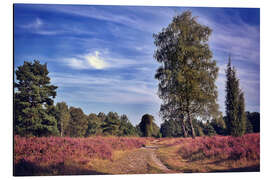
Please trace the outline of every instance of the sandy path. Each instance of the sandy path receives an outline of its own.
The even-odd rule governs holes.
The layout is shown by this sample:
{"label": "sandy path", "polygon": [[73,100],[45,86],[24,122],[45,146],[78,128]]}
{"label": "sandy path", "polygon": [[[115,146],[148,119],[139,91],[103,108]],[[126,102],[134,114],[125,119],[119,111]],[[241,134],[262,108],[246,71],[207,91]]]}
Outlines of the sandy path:
{"label": "sandy path", "polygon": [[131,152],[127,154],[123,157],[119,159],[114,161],[110,166],[110,170],[112,174],[140,174],[151,173],[151,166],[153,166],[158,169],[158,172],[163,173],[174,173],[166,167],[157,157],[155,152],[158,147],[156,146],[147,146],[142,148],[141,148]]}

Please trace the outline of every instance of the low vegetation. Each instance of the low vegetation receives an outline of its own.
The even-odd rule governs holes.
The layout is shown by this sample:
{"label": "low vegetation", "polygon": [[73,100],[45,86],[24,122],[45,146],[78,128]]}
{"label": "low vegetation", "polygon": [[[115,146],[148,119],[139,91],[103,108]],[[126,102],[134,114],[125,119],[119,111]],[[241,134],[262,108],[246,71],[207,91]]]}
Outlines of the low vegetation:
{"label": "low vegetation", "polygon": [[224,136],[202,137],[197,137],[196,139],[188,138],[171,138],[161,139],[159,143],[164,147],[159,149],[159,156],[162,161],[170,168],[176,171],[181,172],[202,172],[225,171],[259,171],[260,163],[260,136],[257,132],[252,134],[247,134],[241,137]]}
{"label": "low vegetation", "polygon": [[[69,165],[86,165],[90,163],[93,159],[101,159],[112,160],[112,155],[114,151],[129,150],[142,147],[146,144],[146,138],[140,138],[132,137],[128,138],[120,137],[101,137],[79,138],[71,138],[67,137],[63,138],[59,137],[31,137],[27,138],[25,137],[15,136],[14,141],[14,148],[15,174],[18,175],[37,175],[45,172],[40,172],[39,173],[40,169],[48,168],[48,174],[52,174],[49,167],[53,167]],[[37,168],[30,168],[30,172],[27,169],[29,165]]]}
{"label": "low vegetation", "polygon": [[[72,174],[97,174],[112,173],[117,174],[122,173],[120,168],[116,168],[122,164],[116,164],[114,169],[108,168],[112,167],[113,163],[118,161],[123,164],[127,164],[138,161],[143,161],[148,158],[138,160],[135,158],[144,155],[140,153],[146,153],[145,158],[148,154],[147,149],[138,151],[139,147],[152,146],[156,147],[156,152],[158,157],[165,166],[173,172],[201,172],[224,171],[232,171],[237,168],[244,170],[251,167],[258,171],[259,167],[260,153],[260,136],[257,132],[253,134],[247,134],[241,137],[223,136],[203,137],[199,137],[195,139],[189,138],[162,138],[156,139],[152,138],[124,137],[91,137],[87,138],[49,137],[25,137],[15,136],[14,143],[15,147],[15,175],[49,175]],[[134,170],[129,173],[144,173],[164,172],[156,170],[147,172],[147,169],[136,172],[137,167],[134,165]],[[129,162],[130,157],[128,152],[133,152],[132,158],[132,162]],[[129,172],[127,167],[123,167],[125,174]],[[151,164],[151,159],[147,163]]]}

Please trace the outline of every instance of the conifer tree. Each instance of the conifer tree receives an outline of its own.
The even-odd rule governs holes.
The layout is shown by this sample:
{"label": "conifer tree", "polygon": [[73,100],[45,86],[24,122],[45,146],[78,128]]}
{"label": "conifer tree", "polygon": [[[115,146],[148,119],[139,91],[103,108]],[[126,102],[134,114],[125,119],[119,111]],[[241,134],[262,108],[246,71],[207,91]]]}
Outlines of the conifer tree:
{"label": "conifer tree", "polygon": [[101,135],[102,133],[102,131],[101,127],[102,123],[101,118],[98,117],[95,113],[91,113],[90,115],[89,113],[88,120],[88,128],[86,134],[86,136],[95,135]]}
{"label": "conifer tree", "polygon": [[119,117],[117,113],[115,112],[109,112],[106,117],[106,118],[103,122],[102,126],[101,126],[103,130],[103,133],[106,135],[118,135],[120,123]]}
{"label": "conifer tree", "polygon": [[57,124],[55,117],[48,112],[48,107],[53,106],[53,99],[56,95],[56,91],[57,87],[50,84],[50,79],[48,75],[49,74],[46,63],[42,65],[39,61],[35,60],[33,63],[25,61],[23,65],[18,67],[19,68],[15,71],[17,80],[14,85],[15,89],[14,99],[15,117],[14,115],[15,125],[15,134],[18,134],[22,136],[41,136],[58,135]]}
{"label": "conifer tree", "polygon": [[246,123],[247,125],[246,121],[247,117],[246,119],[245,107],[245,103],[244,94],[241,90],[239,97],[238,113],[238,122],[240,126],[239,128],[239,132],[240,130],[239,134],[241,137],[244,133],[245,135],[246,129]]}
{"label": "conifer tree", "polygon": [[226,71],[226,76],[227,80],[226,85],[226,99],[225,103],[226,109],[226,113],[227,119],[226,117],[228,131],[230,135],[236,136],[240,136],[244,134],[245,133],[246,123],[245,110],[244,93],[240,90],[239,85],[239,80],[236,76],[236,70],[235,68],[231,66],[231,60],[229,56],[229,60]]}
{"label": "conifer tree", "polygon": [[154,55],[155,59],[162,65],[157,70],[155,78],[159,80],[159,97],[164,101],[159,111],[164,121],[172,119],[180,123],[185,137],[188,137],[187,127],[190,127],[192,137],[195,138],[195,133],[193,125],[193,119],[206,117],[211,119],[212,115],[210,109],[219,107],[212,104],[217,104],[217,88],[215,85],[215,81],[217,77],[218,69],[216,65],[216,61],[212,60],[212,54],[207,43],[210,35],[212,31],[209,27],[202,25],[197,22],[196,17],[192,17],[192,13],[190,11],[186,11],[180,15],[175,16],[170,24],[159,33],[154,35],[154,42],[157,48]]}
{"label": "conifer tree", "polygon": [[83,112],[81,108],[70,107],[69,111],[70,113],[70,119],[69,124],[67,128],[67,134],[71,137],[81,137],[85,136],[88,126],[88,121],[87,117]]}

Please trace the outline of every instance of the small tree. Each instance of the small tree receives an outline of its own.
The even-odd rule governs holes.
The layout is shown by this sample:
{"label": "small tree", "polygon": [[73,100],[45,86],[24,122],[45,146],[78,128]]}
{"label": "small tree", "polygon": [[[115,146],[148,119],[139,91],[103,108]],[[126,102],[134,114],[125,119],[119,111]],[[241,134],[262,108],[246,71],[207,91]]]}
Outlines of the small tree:
{"label": "small tree", "polygon": [[88,122],[87,117],[83,112],[81,108],[70,107],[69,111],[70,113],[70,121],[69,123],[67,132],[69,136],[74,137],[81,137],[85,136],[87,128],[88,128]]}
{"label": "small tree", "polygon": [[102,127],[101,129],[102,122],[100,118],[94,113],[90,113],[92,114],[89,114],[88,119],[88,128],[86,134],[86,136],[94,135],[98,135],[102,134]]}
{"label": "small tree", "polygon": [[56,95],[56,91],[57,87],[50,84],[50,79],[48,75],[49,74],[46,63],[42,65],[40,62],[35,60],[33,63],[25,61],[23,65],[18,67],[19,68],[15,71],[17,80],[14,85],[15,89],[14,101],[15,123],[15,134],[18,134],[22,136],[41,136],[58,135],[57,124],[55,117],[48,113],[47,107],[53,105],[53,99]]}
{"label": "small tree", "polygon": [[161,124],[160,131],[162,135],[162,137],[183,137],[184,135],[181,127],[181,123],[171,119],[170,120],[166,120]]}
{"label": "small tree", "polygon": [[244,134],[246,126],[245,108],[244,101],[244,95],[241,91],[239,87],[239,80],[236,76],[236,69],[233,67],[231,67],[231,60],[229,56],[229,61],[227,66],[226,73],[227,80],[226,85],[226,100],[225,102],[226,110],[227,126],[229,134],[235,136],[241,136]]}
{"label": "small tree", "polygon": [[60,132],[60,135],[61,137],[66,135],[67,134],[66,131],[69,123],[70,117],[70,113],[68,107],[68,105],[64,102],[60,102],[56,104],[56,113],[57,125]]}
{"label": "small tree", "polygon": [[152,115],[146,114],[144,116],[143,114],[141,121],[139,125],[141,131],[144,137],[151,137],[152,135],[153,129],[153,125],[154,117]]}
{"label": "small tree", "polygon": [[205,135],[212,136],[216,134],[216,132],[212,125],[211,125],[209,121],[207,121],[204,125],[203,132]]}
{"label": "small tree", "polygon": [[253,132],[255,133],[260,132],[260,113],[258,112],[251,112],[253,113],[249,112],[246,112],[246,116],[248,120],[251,124],[253,128]]}
{"label": "small tree", "polygon": [[119,132],[119,136],[138,136],[136,129],[131,123],[128,118],[127,115],[124,114],[120,116],[120,121]]}
{"label": "small tree", "polygon": [[244,135],[246,131],[246,121],[247,117],[246,119],[245,108],[245,104],[244,93],[240,91],[239,99],[238,112],[238,120],[240,127],[239,126],[240,131],[240,135]]}
{"label": "small tree", "polygon": [[247,112],[246,113],[246,133],[253,133],[254,131],[253,130],[253,126],[249,118],[249,114],[251,113]]}
{"label": "small tree", "polygon": [[106,118],[103,123],[101,127],[102,127],[103,131],[104,134],[107,135],[118,135],[119,131],[120,122],[118,114],[115,112],[109,112],[106,117]]}

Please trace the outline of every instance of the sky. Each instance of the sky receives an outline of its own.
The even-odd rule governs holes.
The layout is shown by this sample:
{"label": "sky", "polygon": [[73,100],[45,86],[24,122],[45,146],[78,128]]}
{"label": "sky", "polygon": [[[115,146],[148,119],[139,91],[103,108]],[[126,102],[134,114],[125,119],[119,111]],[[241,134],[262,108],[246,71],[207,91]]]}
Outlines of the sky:
{"label": "sky", "polygon": [[193,16],[197,16],[198,23],[209,26],[213,31],[208,43],[219,68],[219,75],[216,81],[220,111],[225,112],[225,71],[229,56],[231,56],[232,64],[237,70],[237,75],[240,80],[240,86],[244,93],[246,104],[246,110],[260,112],[260,10],[256,8],[208,8],[140,6],[104,6],[80,5],[14,4],[14,66],[15,70],[26,61],[38,60],[42,63],[47,63],[52,85],[58,86],[55,103],[65,101],[70,106],[82,108],[85,114],[114,111],[120,114],[126,114],[134,125],[139,123],[143,115],[147,113],[153,115],[158,126],[162,121],[159,115],[159,109],[162,102],[157,95],[158,87],[158,82],[154,77],[156,70],[160,65],[153,57],[155,49],[153,34],[159,32],[169,24],[174,16],[186,10],[191,10]]}

